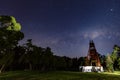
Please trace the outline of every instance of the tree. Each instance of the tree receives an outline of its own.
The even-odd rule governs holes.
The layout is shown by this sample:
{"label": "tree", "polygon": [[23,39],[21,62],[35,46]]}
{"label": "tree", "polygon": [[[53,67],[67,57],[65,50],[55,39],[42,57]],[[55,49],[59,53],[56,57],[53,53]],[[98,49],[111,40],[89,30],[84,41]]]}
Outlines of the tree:
{"label": "tree", "polygon": [[20,45],[19,45],[15,47],[14,50],[15,53],[13,63],[7,68],[10,68],[10,70],[16,70],[21,69],[19,70],[24,69],[24,67],[22,63],[20,61],[21,56],[25,53],[25,49],[24,46]]}
{"label": "tree", "polygon": [[55,66],[56,70],[65,70],[67,65],[66,62],[65,57],[55,56],[54,55],[55,61]]}
{"label": "tree", "polygon": [[32,39],[28,39],[25,45],[24,44],[25,53],[21,56],[20,61],[21,62],[22,62],[27,65],[28,63],[29,69],[30,70],[32,70],[32,66],[33,54],[33,48]]}
{"label": "tree", "polygon": [[0,24],[1,22],[0,28],[5,28],[7,30],[20,31],[21,29],[21,25],[15,21],[17,20],[12,16],[7,16],[3,15],[1,16],[0,17]]}
{"label": "tree", "polygon": [[[40,68],[40,66],[42,63],[43,62],[46,60],[42,60],[43,52],[43,48],[39,47],[35,45],[33,45],[32,40],[33,39],[28,39],[26,43],[24,45],[25,53],[21,56],[19,62],[20,60],[20,62],[25,64],[25,68],[28,68],[30,70],[37,69],[39,66]],[[49,55],[49,57],[50,57],[50,56]],[[43,57],[43,59],[44,59],[44,58]]]}
{"label": "tree", "polygon": [[117,54],[118,50],[120,50],[118,46],[116,45],[115,44],[114,49],[111,55],[111,56],[113,63],[117,58]]}
{"label": "tree", "polygon": [[42,71],[49,70],[51,70],[53,67],[54,62],[53,64],[54,57],[53,56],[53,52],[52,52],[50,47],[46,47],[48,48],[43,48],[43,52],[41,56],[41,62],[42,60],[41,65],[42,65],[41,68]]}
{"label": "tree", "polygon": [[78,59],[77,58],[73,58],[72,61],[72,67],[74,71],[78,71],[79,69]]}
{"label": "tree", "polygon": [[118,67],[118,62],[119,64],[118,60],[119,56],[118,55],[119,50],[120,52],[120,47],[118,45],[114,45],[113,51],[111,55],[111,58],[114,64],[113,65],[114,69],[117,69]]}
{"label": "tree", "polygon": [[113,62],[110,55],[108,54],[106,58],[106,65],[108,72],[113,72]]}
{"label": "tree", "polygon": [[[0,24],[1,22],[0,27],[0,72],[2,72],[6,66],[10,65],[13,61],[14,56],[15,52],[14,54],[14,48],[17,46],[18,42],[19,41],[23,39],[24,35],[21,31],[20,33],[20,26],[21,28],[20,24],[19,27],[16,25],[14,24],[18,24],[14,22],[16,21],[14,17],[8,16],[0,16]],[[11,26],[11,30],[10,28]]]}
{"label": "tree", "polygon": [[32,63],[32,70],[36,70],[40,69],[41,63],[41,57],[43,52],[43,48],[39,47],[35,45],[33,45],[32,57],[34,58],[31,58],[32,60],[31,59]]}
{"label": "tree", "polygon": [[120,58],[117,59],[118,65],[119,70],[120,68]]}
{"label": "tree", "polygon": [[66,63],[65,70],[71,70],[72,64],[72,59],[68,57],[64,56],[65,62]]}
{"label": "tree", "polygon": [[78,60],[78,65],[80,66],[84,66],[85,64],[85,57],[80,57]]}

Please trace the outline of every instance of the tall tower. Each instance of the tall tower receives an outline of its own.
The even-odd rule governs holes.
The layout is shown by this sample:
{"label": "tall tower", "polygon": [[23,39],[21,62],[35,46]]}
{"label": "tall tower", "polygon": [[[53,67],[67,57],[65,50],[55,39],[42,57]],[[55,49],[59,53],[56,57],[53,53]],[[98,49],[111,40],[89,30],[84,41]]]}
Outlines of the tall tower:
{"label": "tall tower", "polygon": [[87,57],[87,61],[89,66],[101,66],[99,57],[95,47],[95,45],[92,39],[89,44],[89,48]]}

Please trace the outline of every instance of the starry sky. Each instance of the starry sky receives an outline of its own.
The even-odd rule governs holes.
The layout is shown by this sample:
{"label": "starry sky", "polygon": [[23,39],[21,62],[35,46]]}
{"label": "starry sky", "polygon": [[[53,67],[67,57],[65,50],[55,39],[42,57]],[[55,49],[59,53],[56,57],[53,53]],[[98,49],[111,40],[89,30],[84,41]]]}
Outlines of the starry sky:
{"label": "starry sky", "polygon": [[20,24],[21,22],[22,27],[22,31],[25,35],[25,37],[23,41],[23,43],[28,39],[32,39],[34,44],[35,44],[42,47],[47,47],[47,46],[51,47],[51,48],[55,55],[73,57],[87,56],[89,45],[89,40],[94,40],[95,45],[98,52],[99,53],[103,55],[110,53],[111,53],[115,44],[120,45],[120,0],[0,0],[0,15],[11,15],[15,17]]}

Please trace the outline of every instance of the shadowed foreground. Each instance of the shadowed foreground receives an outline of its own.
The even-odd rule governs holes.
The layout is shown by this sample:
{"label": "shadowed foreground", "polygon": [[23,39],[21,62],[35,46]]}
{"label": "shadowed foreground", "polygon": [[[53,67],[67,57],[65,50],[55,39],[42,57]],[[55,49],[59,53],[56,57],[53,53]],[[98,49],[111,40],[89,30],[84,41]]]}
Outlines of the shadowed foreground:
{"label": "shadowed foreground", "polygon": [[56,71],[58,72],[44,72],[30,71],[11,71],[13,72],[9,72],[1,73],[0,76],[0,80],[120,80],[120,72],[116,72],[112,74],[106,73],[88,73],[74,72]]}

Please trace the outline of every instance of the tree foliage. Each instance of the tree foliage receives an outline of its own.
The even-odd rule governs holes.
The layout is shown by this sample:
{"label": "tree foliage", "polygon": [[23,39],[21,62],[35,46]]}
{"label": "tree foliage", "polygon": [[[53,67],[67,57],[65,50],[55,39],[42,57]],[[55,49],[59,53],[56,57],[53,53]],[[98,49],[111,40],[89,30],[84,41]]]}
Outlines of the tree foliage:
{"label": "tree foliage", "polygon": [[0,27],[6,29],[7,30],[20,31],[21,29],[21,25],[18,23],[17,23],[16,19],[12,16],[6,16],[2,15],[1,17],[0,15],[0,23],[1,23]]}
{"label": "tree foliage", "polygon": [[[23,39],[24,35],[22,32],[18,31],[18,29],[17,29],[13,28],[17,26],[13,25],[15,24],[11,25],[13,26],[7,25],[8,23],[12,24],[12,23],[9,23],[13,21],[14,18],[14,20],[15,21],[15,18],[10,16],[0,16],[0,23],[1,21],[0,28],[0,72],[2,72],[2,71],[5,67],[9,65],[13,62],[14,56],[15,55],[14,48],[17,46],[18,42],[19,41]],[[12,28],[14,29],[8,30],[9,27],[14,27]],[[13,22],[14,24],[15,22]]]}
{"label": "tree foliage", "polygon": [[112,53],[111,56],[113,62],[117,59],[117,55],[119,48],[117,45],[115,45]]}
{"label": "tree foliage", "polygon": [[106,65],[107,69],[109,72],[113,72],[113,62],[110,55],[108,54],[106,57]]}
{"label": "tree foliage", "polygon": [[114,45],[112,55],[111,53],[111,58],[113,62],[113,66],[115,70],[118,70],[119,68],[119,59],[120,55],[119,57],[120,47],[118,45]]}

